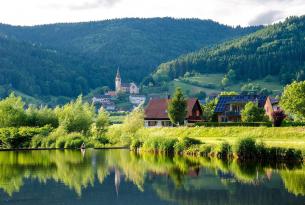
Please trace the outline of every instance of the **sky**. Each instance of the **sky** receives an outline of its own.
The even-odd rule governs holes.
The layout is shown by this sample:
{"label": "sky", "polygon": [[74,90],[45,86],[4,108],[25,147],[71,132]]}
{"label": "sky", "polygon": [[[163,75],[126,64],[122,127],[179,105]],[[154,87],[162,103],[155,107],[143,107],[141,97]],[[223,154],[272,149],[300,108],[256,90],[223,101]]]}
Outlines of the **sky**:
{"label": "sky", "polygon": [[129,17],[140,17],[144,18],[157,17],[192,18],[211,19],[224,24],[235,26],[237,25],[246,26],[250,25],[271,24],[282,20],[289,16],[297,16],[305,14],[305,0],[0,0],[0,22],[15,25],[33,25],[54,23],[63,22],[80,22]]}

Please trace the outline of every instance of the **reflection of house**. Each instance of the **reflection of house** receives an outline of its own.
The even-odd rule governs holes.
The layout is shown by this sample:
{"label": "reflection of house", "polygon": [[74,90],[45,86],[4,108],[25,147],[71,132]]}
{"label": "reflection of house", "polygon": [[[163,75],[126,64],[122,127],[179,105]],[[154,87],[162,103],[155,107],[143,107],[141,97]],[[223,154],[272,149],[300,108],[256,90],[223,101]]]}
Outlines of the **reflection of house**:
{"label": "reflection of house", "polygon": [[[169,99],[151,99],[149,103],[145,110],[145,119],[144,117],[146,127],[151,127],[158,126],[156,127],[167,126],[172,126],[172,124],[168,116],[167,110]],[[200,121],[202,121],[202,110],[199,102],[198,99],[188,99],[187,102],[187,112],[185,120],[186,125],[187,124],[191,124]]]}
{"label": "reflection of house", "polygon": [[137,94],[139,93],[139,89],[135,83],[122,83],[121,77],[119,72],[119,68],[117,71],[117,74],[115,80],[115,85],[116,93],[120,92],[133,94]]}
{"label": "reflection of house", "polygon": [[240,122],[241,120],[241,112],[244,108],[245,106],[248,102],[252,102],[257,103],[258,107],[263,108],[265,109],[267,117],[268,116],[271,120],[271,116],[274,110],[278,109],[276,105],[275,106],[276,102],[271,99],[271,98],[267,96],[253,95],[236,95],[232,96],[220,96],[217,104],[215,110],[215,112],[217,116],[218,122]]}
{"label": "reflection of house", "polygon": [[130,95],[129,98],[130,103],[133,103],[131,104],[137,105],[144,104],[146,100],[146,97],[141,95]]}

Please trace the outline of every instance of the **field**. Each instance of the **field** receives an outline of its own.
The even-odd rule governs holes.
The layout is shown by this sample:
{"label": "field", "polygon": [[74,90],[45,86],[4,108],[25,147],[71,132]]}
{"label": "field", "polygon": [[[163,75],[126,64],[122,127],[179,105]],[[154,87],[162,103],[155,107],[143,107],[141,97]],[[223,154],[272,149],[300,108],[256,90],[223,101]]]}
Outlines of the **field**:
{"label": "field", "polygon": [[[173,80],[167,84],[168,93],[173,93],[176,87],[181,87],[184,93],[189,96],[192,96],[201,91],[205,92],[207,94],[218,93],[224,91],[235,91],[240,92],[241,88],[244,84],[251,83],[259,85],[261,88],[265,88],[272,91],[274,96],[282,92],[283,86],[279,82],[278,77],[270,77],[269,79],[265,79],[243,82],[239,82],[228,86],[223,89],[222,90],[221,81],[224,75],[225,74],[200,74],[195,76]],[[145,93],[164,93],[164,91],[160,91],[163,89],[148,88]]]}

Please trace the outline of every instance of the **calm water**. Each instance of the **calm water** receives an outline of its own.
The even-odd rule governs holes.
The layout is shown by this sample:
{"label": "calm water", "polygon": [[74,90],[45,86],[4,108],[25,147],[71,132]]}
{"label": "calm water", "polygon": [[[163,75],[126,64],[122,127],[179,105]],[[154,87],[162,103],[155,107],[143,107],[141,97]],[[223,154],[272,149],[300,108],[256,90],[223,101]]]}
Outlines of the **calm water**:
{"label": "calm water", "polygon": [[36,204],[53,205],[58,204],[63,205],[96,204],[153,205],[169,204],[190,205],[204,204],[209,205],[290,205],[305,205],[305,166],[280,165],[267,165],[263,166],[254,164],[242,165],[235,162],[228,163],[218,160],[212,160],[201,158],[165,157],[149,155],[137,155],[126,150],[87,150],[84,154],[79,151],[57,151],[6,152],[0,152],[0,204],[25,205]]}

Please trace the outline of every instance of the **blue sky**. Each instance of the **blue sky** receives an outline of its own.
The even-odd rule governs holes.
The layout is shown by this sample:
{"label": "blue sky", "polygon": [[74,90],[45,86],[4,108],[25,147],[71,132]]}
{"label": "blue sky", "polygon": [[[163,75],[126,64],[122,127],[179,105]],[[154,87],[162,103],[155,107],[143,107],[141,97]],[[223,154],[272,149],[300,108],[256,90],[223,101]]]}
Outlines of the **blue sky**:
{"label": "blue sky", "polygon": [[0,22],[16,25],[33,25],[60,22],[74,22],[109,19],[127,17],[164,17],[168,16],[178,18],[189,18],[212,19],[221,23],[232,25],[240,25],[244,26],[262,24],[270,24],[282,20],[288,16],[305,14],[305,0],[0,0]]}

